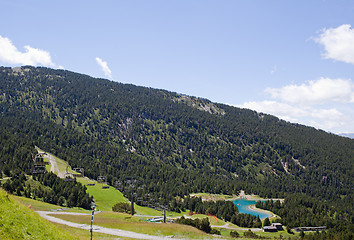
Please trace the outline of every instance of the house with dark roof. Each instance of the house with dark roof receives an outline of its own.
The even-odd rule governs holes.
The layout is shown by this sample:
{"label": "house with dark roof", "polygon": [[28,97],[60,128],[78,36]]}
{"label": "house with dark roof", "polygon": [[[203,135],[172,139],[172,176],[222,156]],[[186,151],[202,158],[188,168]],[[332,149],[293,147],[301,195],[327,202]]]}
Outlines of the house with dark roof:
{"label": "house with dark roof", "polygon": [[283,231],[283,228],[281,223],[272,223],[271,226],[265,226],[261,229],[263,229],[263,232],[272,232]]}
{"label": "house with dark roof", "polygon": [[265,226],[261,229],[263,229],[263,232],[277,232],[278,231],[276,227],[272,226]]}
{"label": "house with dark roof", "polygon": [[280,223],[272,223],[271,226],[276,227],[278,231],[282,231],[283,229],[282,224]]}

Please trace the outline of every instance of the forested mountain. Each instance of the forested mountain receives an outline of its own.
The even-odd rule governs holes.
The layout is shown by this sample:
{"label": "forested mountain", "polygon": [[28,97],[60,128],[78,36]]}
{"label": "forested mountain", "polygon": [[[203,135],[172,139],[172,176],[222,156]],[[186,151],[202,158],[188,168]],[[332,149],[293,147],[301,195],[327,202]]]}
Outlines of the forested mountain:
{"label": "forested mountain", "polygon": [[224,193],[233,194],[238,193],[240,189],[266,197],[283,197],[290,193],[298,193],[332,202],[347,209],[353,209],[354,163],[354,140],[301,125],[289,123],[272,116],[192,97],[166,91],[119,83],[67,71],[25,66],[21,68],[0,67],[0,169],[9,168],[18,168],[30,174],[32,166],[31,154],[35,145],[68,161],[72,167],[85,167],[85,175],[94,178],[101,175],[106,175],[110,184],[129,176],[133,176],[141,180],[144,190],[167,202],[172,198],[194,192]]}

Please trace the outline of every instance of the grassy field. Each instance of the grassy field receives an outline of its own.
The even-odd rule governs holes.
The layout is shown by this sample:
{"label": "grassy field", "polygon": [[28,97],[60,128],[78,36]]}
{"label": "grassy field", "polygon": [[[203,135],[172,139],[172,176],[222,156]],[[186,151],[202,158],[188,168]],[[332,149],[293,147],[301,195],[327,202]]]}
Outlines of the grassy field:
{"label": "grassy field", "polygon": [[[97,209],[103,211],[112,211],[112,208],[116,203],[121,202],[129,203],[130,201],[124,197],[122,193],[111,186],[107,189],[103,189],[102,186],[107,186],[102,183],[97,183],[97,181],[90,180],[87,178],[77,178],[77,181],[83,184],[87,186],[87,187],[87,192],[94,197]],[[155,216],[161,215],[163,213],[161,212],[150,208],[139,206],[135,204],[134,207],[136,214]],[[88,186],[87,183],[94,183],[94,186]],[[174,214],[173,216],[181,216],[181,214]],[[172,216],[173,213],[168,213],[168,216]]]}
{"label": "grassy field", "polygon": [[[70,232],[70,233],[78,239],[82,240],[86,240],[90,239],[90,232],[86,230],[82,229],[75,228],[64,225],[58,224],[54,224],[64,231]],[[133,239],[131,238],[125,238],[121,237],[117,238],[117,236],[110,235],[106,234],[98,233],[94,232],[93,235],[93,239],[98,240],[108,240],[127,239]]]}
{"label": "grassy field", "polygon": [[[153,223],[147,222],[142,219],[138,217],[127,215],[129,214],[106,212],[101,212],[103,213],[96,214],[94,218],[94,224],[97,225],[110,228],[118,228],[124,230],[158,236],[172,236],[176,238],[185,238],[194,239],[209,238],[213,238],[213,237],[193,227],[178,224],[168,223],[165,224],[161,223]],[[81,216],[59,215],[54,216],[65,220],[72,221],[78,223],[87,224],[90,222],[91,216]]]}
{"label": "grassy field", "polygon": [[215,201],[222,200],[227,200],[234,199],[238,196],[234,195],[230,195],[218,194],[200,193],[192,193],[194,194],[190,194],[190,196],[199,197],[201,197],[203,201],[207,201],[211,200]]}
{"label": "grassy field", "polygon": [[34,212],[27,207],[20,204],[4,191],[5,190],[0,189],[0,239],[64,239],[79,239],[73,235],[71,235],[68,231],[64,231],[58,227],[41,218]]}
{"label": "grassy field", "polygon": [[[122,193],[111,186],[110,185],[108,189],[102,189],[102,186],[106,186],[105,184],[101,183],[97,183],[97,181],[93,181],[88,179],[89,178],[76,178],[76,180],[84,185],[86,185],[87,187],[87,192],[94,197],[94,200],[96,204],[96,208],[102,211],[111,211],[113,206],[117,203],[120,202],[129,202],[129,200],[124,197]],[[87,186],[87,184],[88,183],[94,183],[95,185],[93,186]]]}
{"label": "grassy field", "polygon": [[[178,224],[172,224],[152,223],[146,222],[146,218],[138,216],[132,216],[128,214],[118,213],[110,211],[105,211],[95,215],[93,224],[106,227],[114,228],[153,235],[166,236],[174,236],[175,238],[196,239],[212,239],[219,238],[204,233],[192,227]],[[69,209],[54,205],[22,197],[12,196],[12,198],[24,205],[26,210],[30,211],[27,206],[31,205],[31,210],[42,210],[47,211],[52,210],[56,211],[60,209],[64,211],[90,213],[90,211],[77,208]],[[68,231],[75,237],[79,239],[89,239],[90,233],[86,230],[77,229],[61,225],[55,224],[64,231]],[[73,222],[86,224],[90,224],[90,216],[54,215],[56,217]],[[218,222],[214,217],[209,217],[211,225],[217,225],[223,237],[229,238],[231,229],[223,228],[226,223],[218,218]],[[288,237],[292,237],[295,235],[290,235],[284,231],[277,233],[271,233],[255,232],[255,234],[271,238]],[[161,216],[163,213],[149,208],[145,208],[137,206],[138,213],[144,213],[148,215]],[[95,239],[116,239],[116,237],[103,234],[94,233]],[[106,191],[107,189],[97,188],[96,190],[103,199],[105,194],[109,194],[112,192]],[[203,218],[207,217],[206,215],[196,214],[190,217],[193,218]],[[167,213],[167,216],[180,216],[187,213],[177,214]],[[241,237],[245,231],[237,230]],[[237,226],[229,223],[229,227],[237,228]],[[119,200],[128,201],[123,198]]]}
{"label": "grassy field", "polygon": [[91,212],[91,210],[87,210],[80,208],[76,207],[72,208],[61,207],[61,206],[51,204],[36,200],[24,197],[14,196],[13,194],[12,198],[17,201],[17,202],[34,211],[54,211],[61,210],[71,212]]}

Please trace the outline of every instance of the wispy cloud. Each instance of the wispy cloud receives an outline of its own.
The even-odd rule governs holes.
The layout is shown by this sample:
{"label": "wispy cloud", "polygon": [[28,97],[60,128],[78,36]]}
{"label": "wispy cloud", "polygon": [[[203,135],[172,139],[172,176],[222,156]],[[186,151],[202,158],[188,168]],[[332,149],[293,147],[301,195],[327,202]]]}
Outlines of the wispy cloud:
{"label": "wispy cloud", "polygon": [[348,63],[354,64],[354,31],[349,24],[344,24],[336,28],[331,28],[322,30],[322,32],[319,37],[314,39],[315,41],[323,46],[325,50],[324,57],[328,59],[331,59]]}
{"label": "wispy cloud", "polygon": [[108,66],[107,62],[102,60],[101,58],[97,57],[95,59],[98,65],[100,66],[106,77],[111,78],[112,78],[112,74],[111,71]]}
{"label": "wispy cloud", "polygon": [[270,74],[274,74],[277,70],[277,66],[275,64],[270,72]]}
{"label": "wispy cloud", "polygon": [[39,49],[28,46],[24,46],[25,52],[20,52],[14,45],[9,38],[4,37],[0,36],[0,61],[1,61],[7,64],[13,64],[30,65],[37,66],[39,65],[52,67],[56,67],[56,66],[51,59],[50,53],[44,50]]}

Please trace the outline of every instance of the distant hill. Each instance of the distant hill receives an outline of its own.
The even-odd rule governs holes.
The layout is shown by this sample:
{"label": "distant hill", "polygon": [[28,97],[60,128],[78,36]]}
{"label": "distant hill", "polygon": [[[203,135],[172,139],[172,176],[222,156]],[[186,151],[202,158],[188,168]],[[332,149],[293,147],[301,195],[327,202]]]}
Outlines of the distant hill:
{"label": "distant hill", "polygon": [[163,201],[195,192],[225,193],[234,194],[243,189],[249,193],[254,193],[266,197],[283,197],[290,193],[299,193],[349,206],[353,195],[354,175],[354,141],[305,126],[284,121],[272,116],[213,102],[208,100],[179,94],[168,91],[118,83],[68,71],[25,66],[17,69],[0,67],[0,146],[0,168],[13,170],[15,167],[30,174],[33,166],[31,156],[35,145],[68,161],[72,167],[84,167],[86,176],[96,178],[101,175],[106,176],[108,183],[113,185],[129,177],[138,178],[144,191]]}

